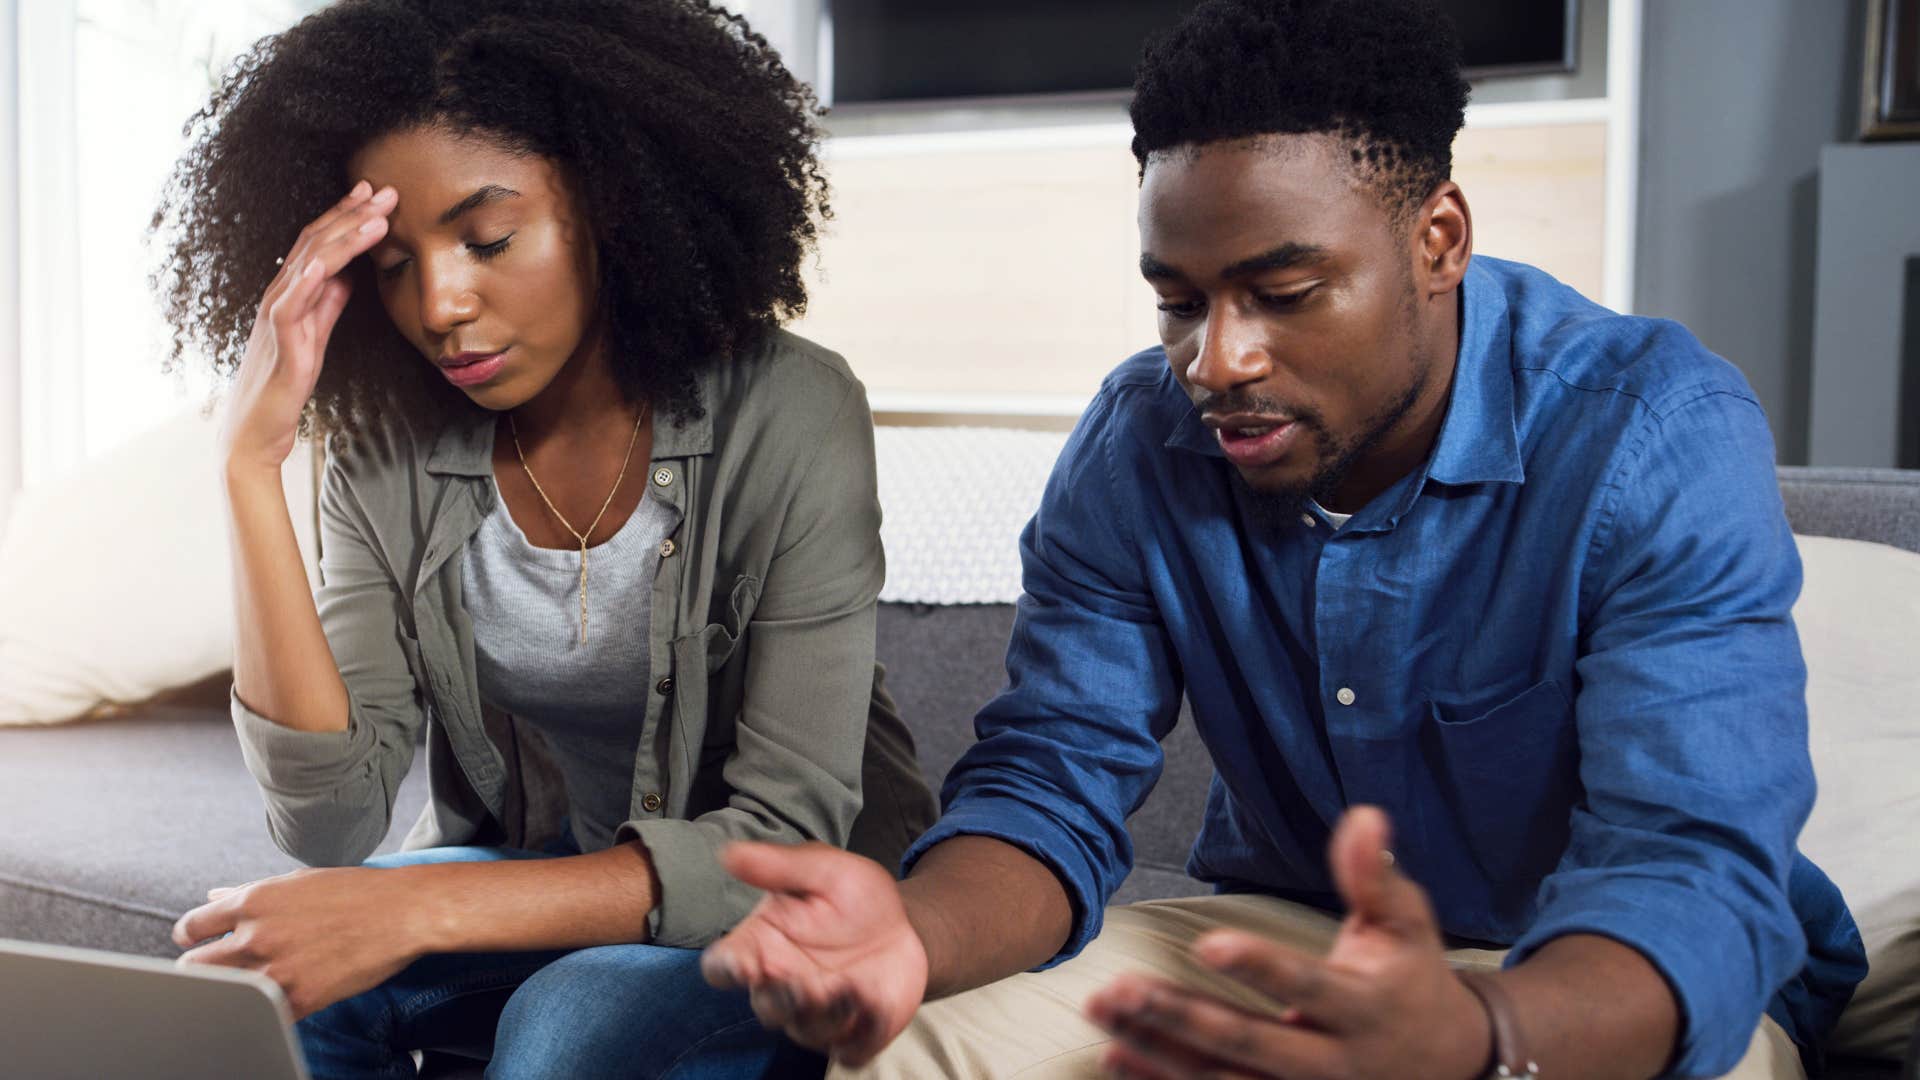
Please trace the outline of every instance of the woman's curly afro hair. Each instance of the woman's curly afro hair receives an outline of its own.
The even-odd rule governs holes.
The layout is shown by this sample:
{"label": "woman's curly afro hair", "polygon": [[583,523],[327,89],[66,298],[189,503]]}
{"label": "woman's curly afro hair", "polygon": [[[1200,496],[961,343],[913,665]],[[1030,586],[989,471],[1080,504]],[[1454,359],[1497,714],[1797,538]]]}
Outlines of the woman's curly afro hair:
{"label": "woman's curly afro hair", "polygon": [[1469,86],[1460,74],[1460,49],[1453,23],[1429,0],[1207,0],[1178,25],[1149,43],[1138,66],[1131,114],[1136,134],[1132,150],[1143,168],[1150,154],[1176,147],[1278,134],[1329,133],[1348,140],[1353,163],[1395,211],[1416,209],[1451,170],[1451,145],[1463,122]]}
{"label": "woman's curly afro hair", "polygon": [[[610,359],[623,393],[677,419],[700,414],[699,372],[734,356],[807,303],[800,265],[816,241],[816,218],[828,217],[827,186],[816,156],[819,107],[745,21],[704,0],[342,0],[245,52],[186,130],[189,140],[152,222],[170,244],[154,282],[174,331],[170,368],[190,349],[202,350],[222,373],[234,372],[243,357],[262,294],[303,226],[343,196],[350,156],[379,134],[430,123],[483,135],[552,160],[567,174],[593,228]],[[443,416],[473,405],[431,374],[386,317],[362,259],[354,295],[334,331],[304,428],[344,433],[395,407]]]}

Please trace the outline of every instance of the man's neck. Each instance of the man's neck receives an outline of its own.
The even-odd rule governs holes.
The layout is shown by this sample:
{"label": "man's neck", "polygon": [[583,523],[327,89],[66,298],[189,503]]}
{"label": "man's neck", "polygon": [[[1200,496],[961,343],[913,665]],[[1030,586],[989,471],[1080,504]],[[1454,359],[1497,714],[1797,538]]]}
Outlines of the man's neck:
{"label": "man's neck", "polygon": [[1445,418],[1458,365],[1461,318],[1459,296],[1457,292],[1427,338],[1425,348],[1433,359],[1420,393],[1405,415],[1381,438],[1378,444],[1350,467],[1341,485],[1320,503],[1324,509],[1352,515],[1426,461],[1434,449]]}

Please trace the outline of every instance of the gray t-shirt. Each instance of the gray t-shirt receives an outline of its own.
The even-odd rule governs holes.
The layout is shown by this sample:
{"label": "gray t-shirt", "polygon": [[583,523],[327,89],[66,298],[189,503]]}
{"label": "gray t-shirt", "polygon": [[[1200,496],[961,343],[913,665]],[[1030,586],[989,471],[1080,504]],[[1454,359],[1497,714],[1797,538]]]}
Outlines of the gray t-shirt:
{"label": "gray t-shirt", "polygon": [[650,599],[664,541],[678,523],[678,514],[648,492],[615,536],[588,550],[588,636],[580,643],[580,550],[535,548],[514,521],[496,489],[495,505],[467,546],[463,568],[463,591],[473,629],[481,700],[529,722],[549,738],[566,784],[573,837],[583,853],[611,847],[614,830],[631,816],[632,782],[650,681],[649,639]]}

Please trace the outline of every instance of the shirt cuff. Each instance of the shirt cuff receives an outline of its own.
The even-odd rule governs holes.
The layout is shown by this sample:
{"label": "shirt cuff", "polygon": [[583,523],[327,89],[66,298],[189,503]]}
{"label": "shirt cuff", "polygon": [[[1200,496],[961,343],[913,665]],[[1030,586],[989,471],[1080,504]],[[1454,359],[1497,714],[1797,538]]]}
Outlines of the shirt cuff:
{"label": "shirt cuff", "polygon": [[637,839],[644,845],[660,890],[648,919],[650,944],[683,948],[701,948],[722,936],[747,915],[763,894],[726,873],[718,859],[720,848],[738,838],[717,822],[661,818],[630,820],[616,829],[615,844]]}
{"label": "shirt cuff", "polygon": [[231,712],[246,766],[263,792],[269,834],[284,852],[311,866],[355,865],[374,851],[388,830],[390,807],[375,771],[376,734],[373,725],[363,720],[350,699],[349,726],[344,732],[305,732],[280,725],[249,709],[230,691]]}
{"label": "shirt cuff", "polygon": [[923,855],[936,845],[960,835],[983,835],[1011,844],[1046,865],[1061,883],[1073,909],[1073,929],[1060,951],[1033,970],[1043,970],[1074,958],[1102,929],[1105,904],[1112,890],[1101,888],[1095,866],[1082,854],[1080,841],[1052,818],[1020,800],[994,796],[976,796],[957,801],[902,855],[900,876],[904,879]]}
{"label": "shirt cuff", "polygon": [[1720,1077],[1731,1071],[1745,1055],[1765,1007],[1777,988],[1760,985],[1759,977],[1765,965],[1755,937],[1758,932],[1718,899],[1687,884],[1643,876],[1615,874],[1578,888],[1562,887],[1507,956],[1506,967],[1517,965],[1554,939],[1573,934],[1592,934],[1610,938],[1639,952],[1659,971],[1673,992],[1680,1012],[1677,1051],[1664,1077]]}
{"label": "shirt cuff", "polygon": [[350,704],[348,729],[338,732],[309,732],[283,726],[249,709],[230,688],[231,713],[247,767],[261,787],[272,794],[294,798],[332,796],[342,786],[367,775],[376,737],[371,725],[362,722]]}

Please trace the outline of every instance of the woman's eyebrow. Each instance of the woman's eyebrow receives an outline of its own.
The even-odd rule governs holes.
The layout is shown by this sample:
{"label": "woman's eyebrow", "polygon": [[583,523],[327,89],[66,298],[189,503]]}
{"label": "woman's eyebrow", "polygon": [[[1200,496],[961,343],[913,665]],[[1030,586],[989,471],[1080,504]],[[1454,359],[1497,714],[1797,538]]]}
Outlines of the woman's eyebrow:
{"label": "woman's eyebrow", "polygon": [[473,209],[507,198],[516,198],[520,196],[519,192],[494,184],[488,184],[478,189],[444,212],[439,218],[439,225],[448,225]]}

